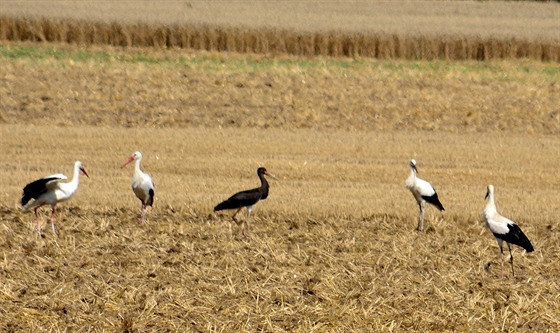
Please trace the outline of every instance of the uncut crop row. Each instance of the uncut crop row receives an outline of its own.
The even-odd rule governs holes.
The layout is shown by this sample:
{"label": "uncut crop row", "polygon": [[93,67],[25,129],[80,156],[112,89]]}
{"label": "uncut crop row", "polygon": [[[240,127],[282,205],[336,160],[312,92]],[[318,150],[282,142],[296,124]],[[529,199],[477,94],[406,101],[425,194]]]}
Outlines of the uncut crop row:
{"label": "uncut crop row", "polygon": [[223,51],[244,53],[285,54],[308,56],[318,55],[327,56],[365,57],[383,59],[404,59],[427,60],[437,59],[456,60],[479,60],[525,58],[556,62],[560,61],[560,45],[552,41],[531,41],[512,38],[484,38],[476,36],[426,36],[328,31],[320,32],[307,32],[273,28],[257,29],[203,25],[164,25],[140,23],[125,24],[67,19],[63,20],[55,19],[0,16],[0,40],[44,42],[58,42],[82,45],[107,45],[129,47],[179,48],[214,51]]}

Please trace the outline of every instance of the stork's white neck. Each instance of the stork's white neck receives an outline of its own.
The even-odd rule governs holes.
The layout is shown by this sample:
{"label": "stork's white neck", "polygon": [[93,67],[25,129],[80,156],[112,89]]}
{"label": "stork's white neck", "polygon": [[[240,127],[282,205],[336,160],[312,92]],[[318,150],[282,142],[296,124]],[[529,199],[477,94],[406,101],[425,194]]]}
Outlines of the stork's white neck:
{"label": "stork's white neck", "polygon": [[140,166],[142,157],[141,159],[141,157],[135,160],[134,171],[134,176],[138,176],[142,174],[142,173]]}
{"label": "stork's white neck", "polygon": [[493,191],[489,191],[486,204],[485,211],[487,213],[493,213],[497,212],[497,210],[494,199],[494,195]]}
{"label": "stork's white neck", "polygon": [[73,175],[73,179],[69,182],[76,185],[79,183],[80,169],[80,163],[78,162],[76,162],[74,166]]}
{"label": "stork's white neck", "polygon": [[410,188],[412,188],[414,185],[416,178],[416,172],[415,172],[413,167],[410,167],[411,171],[410,174],[406,180],[405,185]]}

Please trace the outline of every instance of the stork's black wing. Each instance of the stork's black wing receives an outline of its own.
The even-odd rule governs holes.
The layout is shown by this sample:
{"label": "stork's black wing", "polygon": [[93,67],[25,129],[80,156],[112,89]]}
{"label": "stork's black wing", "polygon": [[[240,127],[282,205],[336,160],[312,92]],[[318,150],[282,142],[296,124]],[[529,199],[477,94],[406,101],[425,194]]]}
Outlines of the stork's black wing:
{"label": "stork's black wing", "polygon": [[26,205],[31,198],[36,199],[48,190],[47,184],[53,181],[62,179],[61,177],[55,176],[50,176],[45,178],[39,179],[26,185],[23,190],[23,194],[21,200],[22,206]]}
{"label": "stork's black wing", "polygon": [[254,188],[256,189],[247,190],[236,193],[226,200],[215,206],[214,211],[218,211],[228,209],[233,209],[245,207],[253,205],[261,199],[262,194],[260,188]]}
{"label": "stork's black wing", "polygon": [[433,205],[439,209],[440,211],[444,211],[444,207],[443,206],[439,200],[437,193],[435,193],[431,196],[422,196],[423,199],[427,202]]}
{"label": "stork's black wing", "polygon": [[508,243],[517,245],[523,248],[528,252],[533,252],[534,249],[531,243],[527,237],[519,227],[518,225],[514,224],[507,224],[509,231],[505,234],[500,234],[494,233],[494,236],[507,242]]}

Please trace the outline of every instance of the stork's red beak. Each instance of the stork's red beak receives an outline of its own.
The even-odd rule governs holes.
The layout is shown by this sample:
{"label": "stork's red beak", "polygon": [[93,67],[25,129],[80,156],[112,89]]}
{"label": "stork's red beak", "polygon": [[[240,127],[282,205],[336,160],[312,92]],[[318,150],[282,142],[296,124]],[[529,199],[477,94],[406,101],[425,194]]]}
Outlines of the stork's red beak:
{"label": "stork's red beak", "polygon": [[134,157],[132,156],[130,156],[127,160],[122,166],[121,168],[123,168],[127,165],[133,161],[134,161]]}
{"label": "stork's red beak", "polygon": [[264,174],[272,178],[273,179],[278,180],[278,179],[267,171],[265,171]]}

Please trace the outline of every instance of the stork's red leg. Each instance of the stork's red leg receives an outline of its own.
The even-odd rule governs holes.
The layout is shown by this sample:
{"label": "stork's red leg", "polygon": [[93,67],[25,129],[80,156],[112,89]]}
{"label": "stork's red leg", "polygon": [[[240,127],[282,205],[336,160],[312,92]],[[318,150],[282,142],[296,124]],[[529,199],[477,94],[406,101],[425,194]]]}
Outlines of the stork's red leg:
{"label": "stork's red leg", "polygon": [[143,203],[142,202],[141,215],[140,223],[145,223],[145,219],[147,208],[147,206]]}
{"label": "stork's red leg", "polygon": [[242,208],[239,208],[232,216],[233,221],[238,225],[239,225],[239,221],[236,219],[236,215],[240,212]]}
{"label": "stork's red leg", "polygon": [[[236,224],[239,229],[240,224],[242,229],[242,225],[243,221],[239,221],[236,219],[236,215],[240,212],[242,208],[240,208],[232,215],[232,219]],[[233,227],[231,223],[230,225],[230,232],[233,237]],[[236,233],[239,233],[239,230],[238,228]]]}

